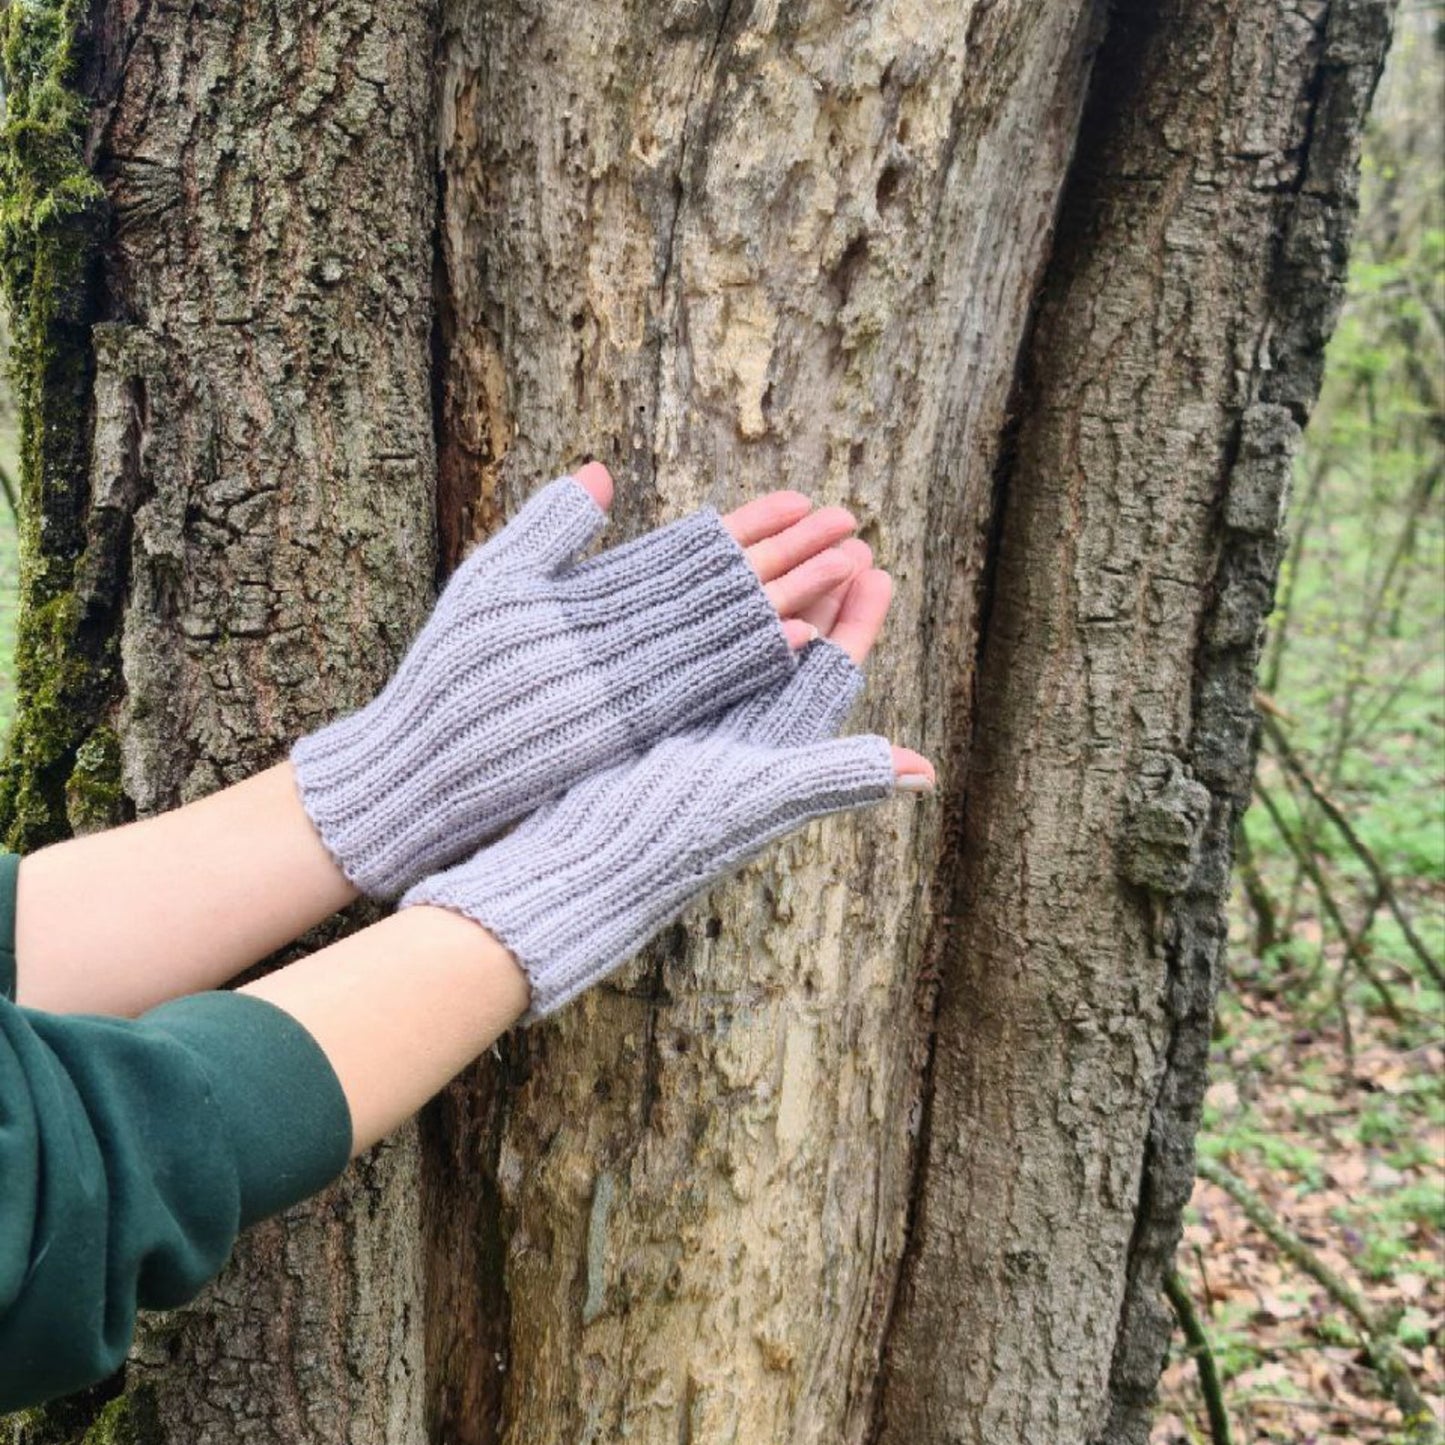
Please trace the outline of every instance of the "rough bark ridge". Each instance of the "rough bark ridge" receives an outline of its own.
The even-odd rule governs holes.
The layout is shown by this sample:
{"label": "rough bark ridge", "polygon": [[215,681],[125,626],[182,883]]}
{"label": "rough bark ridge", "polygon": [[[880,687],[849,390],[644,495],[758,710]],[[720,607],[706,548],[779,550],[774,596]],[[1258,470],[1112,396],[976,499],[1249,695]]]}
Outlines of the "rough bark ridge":
{"label": "rough bark ridge", "polygon": [[[103,324],[96,326],[86,525],[93,544],[81,565],[127,598],[118,643],[124,695],[108,721],[119,738],[106,784],[115,815],[161,810],[256,771],[296,732],[371,694],[425,610],[434,569],[434,460],[429,387],[433,13],[427,5],[395,8],[354,0],[318,6],[153,4],[124,0],[106,7],[95,40],[90,149],[113,219],[104,249]],[[223,1279],[191,1309],[155,1319],[138,1339],[125,1398],[110,1410],[148,1421],[145,1434],[177,1443],[420,1440],[420,1291],[414,1134],[405,1133],[322,1199],[248,1235]]]}
{"label": "rough bark ridge", "polygon": [[[453,544],[588,447],[618,473],[621,527],[783,484],[854,507],[901,585],[863,723],[901,732],[944,754],[965,721],[979,577],[1007,389],[1082,100],[1092,12],[1084,6],[898,4],[865,11],[831,0],[807,5],[453,5],[444,28],[441,392],[443,507],[476,498],[452,530]],[[913,1005],[938,835],[934,812],[895,806],[857,825],[816,828],[710,902],[712,912],[546,1028],[507,1046],[505,1072],[461,1086],[437,1115],[428,1249],[448,1294],[430,1318],[431,1412],[437,1437],[452,1440],[827,1441],[861,1438],[905,1220],[920,1018]],[[503,1255],[505,1298],[469,1283],[494,1267]],[[484,1155],[470,1170],[449,1167],[471,1149]]]}
{"label": "rough bark ridge", "polygon": [[1123,8],[1112,16],[1030,348],[985,645],[955,912],[968,923],[942,977],[920,1205],[888,1353],[879,1440],[1143,1442],[1169,1327],[1160,1292],[1192,1180],[1194,1139],[1222,952],[1231,824],[1247,798],[1253,747],[1252,692],[1262,620],[1271,605],[1292,450],[1317,389],[1321,356],[1341,294],[1361,128],[1388,39],[1388,4],[1367,0],[1298,9],[1248,3]]}

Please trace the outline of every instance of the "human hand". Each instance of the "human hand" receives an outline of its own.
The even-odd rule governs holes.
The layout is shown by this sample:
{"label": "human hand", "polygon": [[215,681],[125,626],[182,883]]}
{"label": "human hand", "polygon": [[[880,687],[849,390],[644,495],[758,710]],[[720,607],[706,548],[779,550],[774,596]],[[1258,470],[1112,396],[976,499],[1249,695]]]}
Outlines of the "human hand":
{"label": "human hand", "polygon": [[[826,630],[814,614],[825,615],[827,599],[844,591],[852,577],[871,563],[871,551],[861,542],[839,545],[856,530],[856,518],[847,509],[835,506],[814,510],[811,498],[796,491],[780,490],[755,498],[720,518],[725,530],[739,544],[780,619],[790,646],[797,650]],[[590,461],[572,475],[604,512],[611,507],[615,485],[605,465]]]}
{"label": "human hand", "polygon": [[792,678],[745,699],[710,723],[661,740],[644,756],[594,774],[536,812],[505,838],[466,861],[411,888],[401,907],[436,906],[471,917],[510,950],[531,984],[528,1021],[551,1013],[624,962],[689,901],[777,838],[815,817],[881,800],[897,790],[928,791],[934,784],[933,768],[920,754],[876,736],[833,737],[863,682],[859,665],[871,650],[888,610],[892,583],[883,571],[864,564],[848,582],[837,585],[814,604],[831,637],[811,644]]}
{"label": "human hand", "polygon": [[331,855],[352,885],[373,896],[391,897],[425,874],[466,853],[577,780],[790,675],[794,647],[816,633],[799,615],[852,575],[857,560],[832,545],[855,526],[844,509],[811,510],[811,501],[795,493],[772,493],[723,518],[709,508],[585,560],[577,559],[605,523],[612,479],[594,463],[539,490],[505,529],[465,559],[385,689],[370,705],[300,740],[290,754],[302,803]]}

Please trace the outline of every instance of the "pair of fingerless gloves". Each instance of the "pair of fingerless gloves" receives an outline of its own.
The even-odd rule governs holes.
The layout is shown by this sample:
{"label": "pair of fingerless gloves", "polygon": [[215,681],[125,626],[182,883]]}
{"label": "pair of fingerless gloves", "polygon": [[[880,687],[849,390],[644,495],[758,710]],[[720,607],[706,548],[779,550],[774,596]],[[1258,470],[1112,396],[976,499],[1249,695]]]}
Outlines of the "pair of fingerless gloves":
{"label": "pair of fingerless gloves", "polygon": [[839,647],[819,640],[795,656],[762,585],[717,513],[709,508],[585,561],[576,560],[605,524],[606,514],[576,480],[563,476],[539,490],[506,528],[462,563],[385,689],[368,706],[299,740],[290,752],[303,804],[335,861],[358,889],[373,897],[449,908],[482,924],[512,952],[532,986],[526,1022],[545,1017],[625,961],[694,897],[777,838],[814,817],[883,799],[894,787],[890,746],[881,736],[833,737],[862,684],[861,672]]}

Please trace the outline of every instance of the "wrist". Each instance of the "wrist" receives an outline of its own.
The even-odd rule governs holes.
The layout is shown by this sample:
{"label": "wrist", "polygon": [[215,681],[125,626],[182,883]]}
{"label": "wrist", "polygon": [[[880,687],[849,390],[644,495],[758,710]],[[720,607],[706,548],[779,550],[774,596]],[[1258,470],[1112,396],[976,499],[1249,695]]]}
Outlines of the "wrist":
{"label": "wrist", "polygon": [[525,973],[509,949],[485,926],[463,913],[441,905],[420,904],[397,912],[388,922],[404,940],[408,951],[450,966],[493,969],[509,985],[505,992],[515,996],[519,1016],[526,1006],[529,987]]}
{"label": "wrist", "polygon": [[530,998],[526,978],[505,948],[481,926],[444,908],[416,907],[391,916],[244,988],[291,1014],[319,1044],[342,1086],[353,1119],[353,1154],[360,1153],[392,1131],[468,1065],[521,1016]]}

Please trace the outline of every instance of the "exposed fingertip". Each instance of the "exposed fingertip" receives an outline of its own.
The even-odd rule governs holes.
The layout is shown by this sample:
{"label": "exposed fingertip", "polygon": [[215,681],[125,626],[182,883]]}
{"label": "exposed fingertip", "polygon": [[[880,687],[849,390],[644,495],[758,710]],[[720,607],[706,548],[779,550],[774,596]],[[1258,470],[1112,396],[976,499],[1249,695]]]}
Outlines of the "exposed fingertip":
{"label": "exposed fingertip", "polygon": [[934,791],[936,786],[934,780],[921,774],[906,774],[895,778],[895,791],[923,794],[928,794]]}
{"label": "exposed fingertip", "polygon": [[858,523],[856,515],[846,508],[839,506],[830,506],[819,510],[816,516],[817,522],[832,531],[842,534],[850,533],[856,530]]}
{"label": "exposed fingertip", "polygon": [[875,599],[885,602],[891,602],[894,589],[894,582],[890,573],[883,569],[870,566],[859,580]]}
{"label": "exposed fingertip", "polygon": [[573,478],[584,488],[598,505],[605,510],[610,509],[614,496],[614,482],[606,466],[600,462],[595,460],[587,463],[572,473]]}
{"label": "exposed fingertip", "polygon": [[936,774],[933,766],[927,758],[914,750],[894,745],[891,750],[895,775],[895,787],[901,791],[923,793],[932,792],[936,786]]}
{"label": "exposed fingertip", "polygon": [[794,618],[783,621],[782,626],[785,637],[792,650],[799,650],[818,638],[819,630],[816,625]]}

